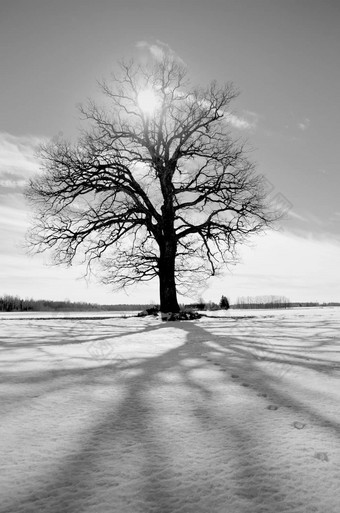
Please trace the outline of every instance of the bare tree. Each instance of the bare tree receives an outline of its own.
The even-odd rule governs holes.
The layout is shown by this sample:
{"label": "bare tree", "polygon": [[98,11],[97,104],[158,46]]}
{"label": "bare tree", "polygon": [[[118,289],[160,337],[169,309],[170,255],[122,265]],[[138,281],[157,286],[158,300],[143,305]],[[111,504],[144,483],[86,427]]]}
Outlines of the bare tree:
{"label": "bare tree", "polygon": [[77,144],[58,138],[40,149],[43,172],[31,181],[26,193],[35,210],[34,225],[29,234],[29,243],[35,252],[52,249],[55,262],[71,265],[80,254],[89,271],[97,270],[104,283],[120,287],[159,277],[161,311],[178,312],[177,291],[217,273],[223,263],[230,263],[235,259],[236,247],[250,235],[269,225],[275,219],[267,204],[262,178],[256,174],[254,166],[247,158],[243,144],[232,138],[230,104],[238,94],[231,83],[221,88],[214,82],[204,89],[191,87],[185,68],[168,56],[163,61],[141,66],[133,62],[121,64],[119,75],[100,85],[106,102],[101,107],[90,101],[81,110],[89,125],[81,134]]}

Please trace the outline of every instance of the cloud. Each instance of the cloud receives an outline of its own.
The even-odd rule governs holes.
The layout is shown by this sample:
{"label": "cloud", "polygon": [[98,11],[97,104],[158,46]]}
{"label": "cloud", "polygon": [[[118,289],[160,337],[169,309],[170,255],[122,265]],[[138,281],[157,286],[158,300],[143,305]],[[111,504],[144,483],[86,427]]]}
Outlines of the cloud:
{"label": "cloud", "polygon": [[335,223],[337,228],[338,228],[339,224],[340,216],[340,212],[336,211],[329,217],[329,222],[331,223]]}
{"label": "cloud", "polygon": [[24,232],[28,226],[28,221],[27,214],[24,210],[4,205],[0,205],[0,230],[5,229],[9,229]]}
{"label": "cloud", "polygon": [[[220,115],[223,115],[223,120],[228,124],[239,130],[247,130],[256,128],[258,120],[258,116],[256,113],[248,111],[243,111],[243,115],[239,116],[233,113],[222,110],[222,108],[219,112]],[[200,102],[202,106],[211,109],[211,104],[208,100],[203,100]],[[192,97],[192,101],[196,101],[194,97]]]}
{"label": "cloud", "polygon": [[257,116],[255,113],[251,113],[251,117],[248,112],[247,114],[246,112],[244,116],[237,116],[234,114],[229,113],[225,114],[225,120],[235,128],[241,130],[247,130],[256,128],[257,124]]}
{"label": "cloud", "polygon": [[20,188],[24,186],[26,182],[26,180],[22,178],[19,174],[7,172],[7,171],[3,172],[2,173],[0,169],[0,195],[1,193],[1,189],[15,189]]}
{"label": "cloud", "polygon": [[[39,164],[35,156],[36,148],[44,139],[34,136],[16,136],[6,133],[0,133],[0,237],[3,242],[2,247],[3,250],[8,249],[15,241],[21,243],[28,225],[27,209],[22,192],[28,178],[38,171]],[[15,251],[15,247],[11,248]]]}
{"label": "cloud", "polygon": [[157,39],[155,43],[150,43],[146,41],[138,41],[136,44],[136,48],[141,50],[145,50],[155,59],[159,62],[166,56],[168,56],[176,61],[180,64],[185,65],[185,63],[179,56],[168,44],[161,41]]}
{"label": "cloud", "polygon": [[6,133],[0,133],[0,185],[3,187],[12,187],[16,184],[20,184],[31,175],[38,171],[39,167],[35,155],[38,145],[43,142],[43,139],[35,136],[16,136]]}
{"label": "cloud", "polygon": [[160,45],[156,44],[150,44],[144,41],[141,41],[136,44],[137,48],[140,48],[148,50],[151,54],[157,61],[161,61],[163,58],[165,54],[164,48]]}
{"label": "cloud", "polygon": [[308,222],[308,219],[305,217],[297,213],[296,211],[291,210],[288,212],[288,216],[294,219],[305,222]]}
{"label": "cloud", "polygon": [[85,301],[91,303],[101,303],[105,304],[120,303],[141,303],[157,298],[158,291],[157,284],[148,284],[138,285],[131,290],[113,294],[111,289],[95,282],[88,283],[80,277],[84,274],[84,267],[68,268],[46,265],[48,261],[47,256],[39,255],[28,257],[23,250],[17,249],[9,252],[0,252],[0,272],[1,294],[19,295],[21,297],[32,297],[36,299],[44,298],[58,300]]}
{"label": "cloud", "polygon": [[310,124],[310,120],[309,118],[305,118],[303,121],[298,123],[298,128],[303,131],[307,130],[309,128]]}
{"label": "cloud", "polygon": [[294,301],[340,301],[340,276],[337,270],[340,257],[340,243],[335,237],[319,238],[298,236],[288,232],[279,232],[271,231],[264,236],[255,238],[251,246],[244,245],[240,250],[241,262],[229,273],[209,281],[209,288],[206,293],[206,297],[219,297],[223,294],[227,294],[233,301],[239,296],[274,295],[283,295]]}
{"label": "cloud", "polygon": [[[169,56],[186,67],[185,63],[168,44],[158,40],[153,44],[143,40],[136,42],[136,49],[144,50],[156,60],[160,62],[165,56]],[[225,113],[224,118],[230,125],[239,130],[248,130],[253,129],[257,126],[258,120],[258,115],[251,111],[245,111],[241,117],[231,113]]]}

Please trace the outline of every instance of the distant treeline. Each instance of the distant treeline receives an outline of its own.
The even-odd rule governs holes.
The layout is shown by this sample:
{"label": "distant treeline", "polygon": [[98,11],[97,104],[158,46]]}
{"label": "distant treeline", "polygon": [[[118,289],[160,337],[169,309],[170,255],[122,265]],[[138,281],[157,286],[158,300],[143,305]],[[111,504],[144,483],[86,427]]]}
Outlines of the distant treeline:
{"label": "distant treeline", "polygon": [[[126,304],[104,305],[82,302],[60,301],[27,299],[23,299],[17,296],[7,295],[0,296],[0,312],[24,311],[37,311],[46,312],[61,311],[63,312],[68,311],[72,312],[79,311],[143,311],[156,305],[149,304]],[[229,306],[226,296],[222,296],[220,303],[218,304],[211,301],[206,302],[200,301],[197,303],[182,305],[183,308],[189,308],[201,310],[219,310],[220,308],[261,309],[304,307],[331,306],[340,306],[338,302],[321,303],[317,302],[291,302],[286,298],[282,296],[268,296],[246,297],[238,298],[235,304]]]}
{"label": "distant treeline", "polygon": [[248,309],[271,309],[282,308],[305,307],[332,306],[340,306],[340,303],[334,302],[325,303],[313,302],[292,302],[284,296],[261,296],[251,297],[247,296],[247,297],[238,298],[235,304],[231,306],[231,308]]}
{"label": "distant treeline", "polygon": [[292,306],[292,304],[288,298],[281,296],[269,295],[271,296],[260,296],[250,297],[250,296],[238,298],[235,304],[231,308],[251,309],[262,308],[268,309],[279,308],[288,308]]}
{"label": "distant treeline", "polygon": [[101,305],[83,302],[59,301],[27,299],[23,299],[17,296],[5,295],[0,298],[0,311],[4,312],[19,311],[25,312],[26,311],[42,311],[46,312],[53,311],[129,311],[135,311],[144,310],[153,305],[147,304],[132,304]]}

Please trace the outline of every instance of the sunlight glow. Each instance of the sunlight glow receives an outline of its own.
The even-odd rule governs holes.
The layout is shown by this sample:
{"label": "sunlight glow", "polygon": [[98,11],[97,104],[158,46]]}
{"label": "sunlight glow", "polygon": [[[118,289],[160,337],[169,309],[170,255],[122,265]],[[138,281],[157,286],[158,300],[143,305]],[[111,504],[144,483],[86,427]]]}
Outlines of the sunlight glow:
{"label": "sunlight glow", "polygon": [[137,97],[138,104],[141,109],[144,113],[148,115],[152,115],[155,111],[157,108],[159,104],[159,99],[155,93],[152,89],[148,89],[140,91]]}

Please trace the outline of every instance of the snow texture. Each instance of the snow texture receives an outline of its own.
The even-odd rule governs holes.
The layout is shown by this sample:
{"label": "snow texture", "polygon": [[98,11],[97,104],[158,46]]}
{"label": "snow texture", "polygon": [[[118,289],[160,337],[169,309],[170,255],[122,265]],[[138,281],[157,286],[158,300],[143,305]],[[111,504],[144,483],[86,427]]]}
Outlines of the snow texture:
{"label": "snow texture", "polygon": [[334,513],[340,511],[340,444],[339,437],[340,309],[330,308],[240,314],[236,319],[231,311],[225,318],[204,318],[194,322],[164,323],[155,318],[57,319],[0,318],[1,346],[0,513],[227,513],[321,512]]}

